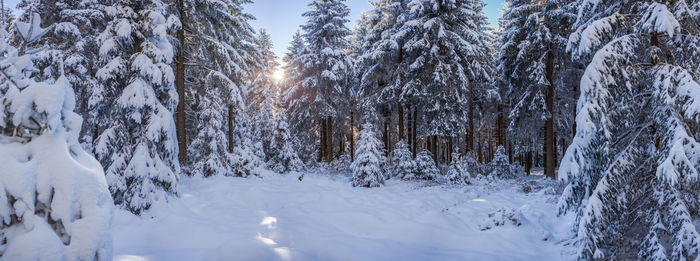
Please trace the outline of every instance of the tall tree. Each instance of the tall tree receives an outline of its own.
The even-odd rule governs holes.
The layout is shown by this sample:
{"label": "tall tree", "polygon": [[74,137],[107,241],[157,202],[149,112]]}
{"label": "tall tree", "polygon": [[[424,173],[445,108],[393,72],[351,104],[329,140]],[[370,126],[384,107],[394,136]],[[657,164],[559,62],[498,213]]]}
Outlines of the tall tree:
{"label": "tall tree", "polygon": [[[254,18],[245,12],[242,5],[251,2],[247,0],[193,0],[185,2],[188,12],[183,21],[186,42],[180,44],[185,56],[185,98],[188,105],[185,109],[191,112],[188,116],[190,124],[187,128],[192,143],[207,144],[213,136],[209,133],[201,134],[200,130],[226,131],[225,147],[227,152],[223,153],[218,150],[210,150],[213,154],[191,151],[197,155],[187,158],[191,168],[200,158],[216,157],[229,159],[222,163],[225,168],[231,170],[220,174],[244,176],[251,174],[245,170],[234,175],[230,168],[240,163],[231,161],[232,153],[243,154],[252,154],[252,144],[246,141],[250,134],[245,129],[249,122],[244,97],[255,70],[259,67],[260,55],[255,46],[254,32],[248,21]],[[245,164],[252,164],[257,160],[251,159]],[[212,112],[209,106],[213,106],[217,112]],[[241,169],[249,170],[254,167],[246,167]],[[201,117],[210,117],[206,121]]]}
{"label": "tall tree", "polygon": [[583,259],[627,259],[635,257],[645,260],[688,260],[700,257],[700,237],[694,224],[700,210],[698,194],[700,187],[698,176],[700,172],[700,85],[697,77],[700,34],[700,15],[697,2],[690,4],[685,1],[581,1],[575,31],[571,36],[568,48],[574,58],[589,65],[581,80],[581,96],[579,100],[576,137],[564,156],[559,178],[569,183],[560,200],[561,212],[573,211],[577,214],[578,258]]}
{"label": "tall tree", "polygon": [[272,156],[271,141],[269,137],[273,136],[275,127],[274,110],[278,90],[277,86],[277,82],[273,79],[273,75],[278,68],[279,64],[277,61],[278,57],[274,54],[272,40],[266,30],[261,29],[256,37],[255,45],[260,54],[260,59],[259,63],[260,67],[256,69],[255,78],[251,85],[251,89],[248,94],[247,101],[248,114],[251,115],[253,121],[254,135],[255,142],[261,142],[263,156],[265,161],[269,160]]}
{"label": "tall tree", "polygon": [[318,121],[320,141],[319,151],[322,159],[329,162],[333,156],[333,119],[338,115],[339,111],[335,104],[342,104],[348,85],[348,76],[352,69],[352,62],[347,53],[349,45],[347,38],[351,33],[345,24],[348,22],[349,8],[344,4],[345,0],[315,0],[309,6],[311,10],[302,14],[307,18],[307,22],[302,27],[307,45],[307,50],[301,59],[302,63],[298,85],[295,89],[294,99],[289,106],[295,128],[309,129],[301,126],[313,126],[312,121]]}
{"label": "tall tree", "polygon": [[101,67],[96,74],[99,83],[90,99],[90,112],[99,134],[94,143],[95,154],[106,170],[106,175],[115,203],[137,214],[149,208],[156,200],[177,192],[180,167],[177,157],[178,150],[176,140],[173,113],[177,100],[177,94],[173,85],[174,77],[171,65],[175,53],[167,32],[178,29],[179,21],[175,16],[167,14],[167,6],[159,0],[117,0],[112,6],[105,8],[105,14],[108,19],[106,28],[99,36],[100,47],[99,51]]}

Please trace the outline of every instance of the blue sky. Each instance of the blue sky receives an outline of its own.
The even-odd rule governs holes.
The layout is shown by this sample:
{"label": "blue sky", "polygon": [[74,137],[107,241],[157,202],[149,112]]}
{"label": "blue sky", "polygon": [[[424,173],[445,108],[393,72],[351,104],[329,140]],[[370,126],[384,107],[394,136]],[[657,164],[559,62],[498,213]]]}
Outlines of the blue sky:
{"label": "blue sky", "polygon": [[[250,23],[256,28],[266,28],[269,34],[270,33],[275,46],[275,53],[280,57],[284,54],[293,34],[299,26],[305,23],[305,19],[301,15],[308,9],[307,5],[313,0],[254,0],[255,3],[246,7],[247,11],[258,19]],[[485,14],[489,17],[492,27],[496,28],[501,9],[505,0],[484,0],[487,4],[485,10]],[[371,8],[366,0],[347,0],[346,4],[350,7],[351,11],[350,18],[353,22],[348,26],[352,27],[362,12]]]}

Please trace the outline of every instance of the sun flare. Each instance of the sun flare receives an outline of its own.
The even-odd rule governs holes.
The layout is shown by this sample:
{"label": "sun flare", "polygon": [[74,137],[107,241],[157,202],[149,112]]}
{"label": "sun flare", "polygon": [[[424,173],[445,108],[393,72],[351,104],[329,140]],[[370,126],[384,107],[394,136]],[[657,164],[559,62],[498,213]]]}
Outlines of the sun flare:
{"label": "sun flare", "polygon": [[278,69],[273,73],[273,77],[276,81],[280,81],[284,79],[285,75],[284,76],[284,71],[280,69]]}

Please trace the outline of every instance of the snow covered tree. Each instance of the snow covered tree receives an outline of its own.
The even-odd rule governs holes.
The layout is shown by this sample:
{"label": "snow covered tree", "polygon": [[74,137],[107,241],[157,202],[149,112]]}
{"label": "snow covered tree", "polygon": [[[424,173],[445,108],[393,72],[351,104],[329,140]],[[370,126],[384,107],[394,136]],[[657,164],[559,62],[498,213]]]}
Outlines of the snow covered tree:
{"label": "snow covered tree", "polygon": [[205,81],[205,94],[200,99],[200,105],[202,109],[197,115],[197,120],[198,136],[194,138],[192,144],[187,148],[190,150],[189,159],[192,161],[188,164],[190,167],[189,171],[193,174],[198,174],[207,177],[215,175],[232,175],[232,165],[229,161],[229,152],[227,148],[227,137],[224,131],[226,113],[220,109],[226,107],[222,98],[227,97],[230,103],[239,106],[243,106],[242,95],[236,92],[237,88],[234,83],[230,81],[228,77],[212,70]]}
{"label": "snow covered tree", "polygon": [[515,174],[513,170],[506,154],[505,153],[505,149],[503,146],[499,146],[492,161],[488,165],[489,172],[491,172],[487,175],[500,178],[515,178]]}
{"label": "snow covered tree", "polygon": [[[113,205],[102,168],[96,160],[81,148],[79,141],[82,118],[74,112],[76,101],[70,82],[66,77],[59,75],[55,81],[36,81],[37,77],[33,77],[38,71],[32,61],[41,59],[44,54],[35,52],[27,54],[8,44],[6,30],[0,28],[0,117],[0,164],[3,170],[0,178],[0,260],[112,260],[110,231],[109,233]],[[27,23],[21,22],[16,23],[16,30],[21,36],[25,45],[20,50],[26,50],[27,45],[36,41],[51,28],[40,28],[41,20],[39,14],[33,14]]]}
{"label": "snow covered tree", "polygon": [[98,87],[92,92],[89,105],[91,115],[99,135],[93,144],[95,155],[105,168],[108,182],[116,204],[138,214],[147,209],[157,200],[171,194],[176,194],[180,168],[177,158],[178,151],[176,140],[173,113],[178,97],[173,84],[174,76],[170,65],[174,54],[168,32],[178,28],[179,22],[175,16],[167,15],[167,6],[159,0],[121,0],[104,9],[108,21],[106,28],[99,36],[100,47],[99,52],[101,66],[96,75],[99,82]]}
{"label": "snow covered tree", "polygon": [[289,104],[290,100],[294,99],[293,94],[295,94],[295,87],[299,87],[300,73],[302,71],[303,61],[301,60],[306,49],[306,45],[300,30],[297,30],[294,34],[286,53],[282,59],[283,63],[282,69],[283,69],[285,77],[284,81],[280,84],[281,88],[280,92],[282,96],[282,102],[286,108]]}
{"label": "snow covered tree", "polygon": [[382,144],[376,136],[371,123],[364,123],[359,134],[359,138],[355,155],[355,161],[352,162],[351,167],[353,175],[352,180],[352,185],[355,187],[378,187],[384,184],[385,177],[384,174],[383,166],[385,159]]}
{"label": "snow covered tree", "polygon": [[[289,112],[295,129],[312,129],[316,120],[320,136],[320,154],[325,161],[330,162],[333,156],[333,119],[340,114],[342,114],[342,110],[338,110],[339,105],[348,103],[345,99],[348,86],[348,78],[352,69],[352,62],[347,54],[349,43],[346,37],[350,35],[350,31],[345,24],[348,22],[349,8],[344,4],[345,0],[314,0],[309,6],[311,10],[302,15],[308,19],[303,27],[307,48],[300,60],[302,64],[297,84],[294,88],[293,100],[290,101]],[[305,142],[312,142],[312,139]]]}
{"label": "snow covered tree", "polygon": [[407,143],[404,141],[399,141],[396,145],[392,153],[392,161],[395,165],[393,166],[391,175],[400,179],[408,179],[406,180],[415,179],[419,174],[419,170],[410,150]]}
{"label": "snow covered tree", "polygon": [[279,65],[277,61],[278,57],[274,54],[272,40],[266,30],[261,29],[256,37],[256,47],[260,53],[260,66],[255,73],[256,77],[251,85],[251,89],[247,97],[247,102],[248,114],[252,116],[254,125],[254,138],[256,142],[260,142],[262,146],[263,159],[267,161],[273,156],[270,136],[272,138],[275,130],[274,107],[275,102],[273,98],[277,97],[277,84],[273,78],[273,74]]}
{"label": "snow covered tree", "polygon": [[[571,12],[571,0],[550,0],[544,1],[522,0],[509,1],[507,10],[501,21],[503,28],[499,45],[499,72],[501,76],[499,83],[507,90],[503,93],[510,98],[511,110],[510,109],[508,132],[513,139],[520,153],[530,153],[539,149],[539,144],[544,144],[543,154],[545,155],[545,174],[553,178],[556,165],[555,136],[555,122],[556,118],[554,105],[556,93],[564,91],[566,78],[572,76],[568,70],[572,65],[566,57],[565,51],[570,24],[575,20]],[[544,126],[544,135],[540,134]]]}
{"label": "snow covered tree", "polygon": [[580,1],[576,30],[570,37],[568,49],[574,58],[589,65],[581,81],[581,96],[578,102],[578,109],[576,137],[564,156],[560,170],[560,179],[569,183],[560,200],[561,212],[573,211],[577,214],[578,258],[583,259],[631,259],[654,260],[696,260],[700,255],[700,237],[693,222],[699,216],[700,166],[700,85],[698,81],[700,46],[700,15],[698,2],[674,1]]}
{"label": "snow covered tree", "polygon": [[436,165],[436,164],[430,152],[426,150],[419,152],[415,160],[419,173],[416,179],[432,180],[436,180],[440,176],[440,172]]}
{"label": "snow covered tree", "polygon": [[300,159],[293,145],[293,141],[289,130],[289,126],[285,108],[279,108],[275,120],[275,128],[273,138],[271,142],[271,146],[273,153],[268,165],[271,169],[279,173],[282,173],[290,171],[300,171],[304,168],[303,163]]}
{"label": "snow covered tree", "polygon": [[453,184],[461,185],[470,184],[471,175],[468,170],[464,168],[463,162],[460,159],[460,153],[452,153],[452,161],[450,162],[446,176],[447,180]]}
{"label": "snow covered tree", "polygon": [[35,64],[40,71],[39,78],[54,81],[61,76],[65,76],[76,93],[76,112],[86,119],[82,130],[81,139],[86,148],[91,149],[96,130],[92,123],[96,120],[91,117],[88,104],[90,96],[97,87],[98,82],[95,74],[99,68],[98,61],[99,42],[98,37],[99,33],[103,31],[106,25],[106,21],[104,12],[105,4],[96,0],[84,0],[80,1],[66,0],[41,1],[29,0],[22,0],[17,6],[24,11],[20,16],[18,20],[26,22],[30,20],[33,13],[38,13],[42,18],[44,24],[51,25],[50,31],[44,37],[26,46],[33,49],[44,49],[39,55]]}
{"label": "snow covered tree", "polygon": [[[225,139],[217,141],[216,147],[224,146],[226,153],[221,152],[220,148],[207,152],[198,152],[193,148],[188,148],[191,154],[187,162],[190,167],[204,159],[211,157],[223,159],[220,163],[225,170],[221,175],[248,176],[251,170],[256,167],[252,165],[235,170],[234,165],[240,166],[241,162],[233,162],[234,158],[240,159],[247,164],[254,164],[260,161],[247,156],[255,156],[252,152],[252,142],[246,142],[252,134],[248,129],[249,117],[244,100],[248,85],[256,68],[259,68],[259,53],[256,49],[254,41],[254,31],[249,23],[253,16],[244,12],[243,5],[250,2],[246,0],[195,0],[183,2],[188,15],[182,18],[185,31],[185,41],[181,46],[186,64],[185,79],[185,91],[189,124],[186,135],[192,138],[192,144],[209,144],[219,131],[225,131]],[[199,130],[215,131],[208,134],[201,134]],[[205,101],[213,108],[206,106]],[[210,120],[202,120],[208,116]],[[212,113],[211,109],[219,111]]]}

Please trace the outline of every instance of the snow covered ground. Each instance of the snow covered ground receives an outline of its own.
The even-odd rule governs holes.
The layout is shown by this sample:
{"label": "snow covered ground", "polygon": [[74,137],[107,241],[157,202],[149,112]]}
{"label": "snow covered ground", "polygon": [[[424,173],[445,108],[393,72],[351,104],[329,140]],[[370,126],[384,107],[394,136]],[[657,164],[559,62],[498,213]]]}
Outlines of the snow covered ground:
{"label": "snow covered ground", "polygon": [[[388,181],[386,186],[372,189],[352,188],[347,176],[309,174],[300,182],[297,174],[281,176],[266,174],[263,179],[242,179],[219,177],[206,179],[186,178],[182,181],[181,197],[155,207],[150,213],[153,217],[138,217],[121,210],[116,213],[113,228],[115,261],[132,260],[555,260],[570,259],[571,250],[567,243],[570,236],[571,217],[556,217],[556,192],[539,177],[524,178],[516,181],[479,182],[465,188],[442,186],[426,186],[420,182]],[[525,187],[531,188],[530,193],[524,193]]]}

